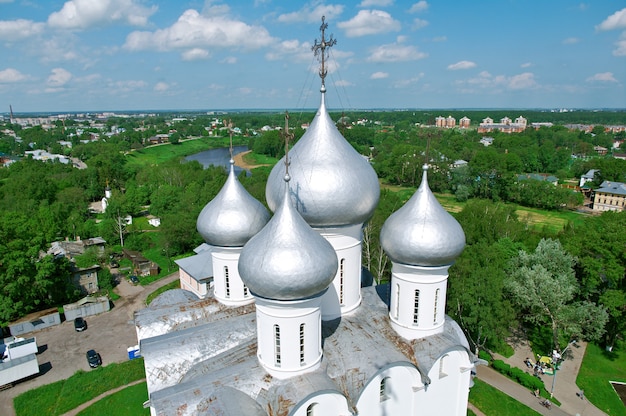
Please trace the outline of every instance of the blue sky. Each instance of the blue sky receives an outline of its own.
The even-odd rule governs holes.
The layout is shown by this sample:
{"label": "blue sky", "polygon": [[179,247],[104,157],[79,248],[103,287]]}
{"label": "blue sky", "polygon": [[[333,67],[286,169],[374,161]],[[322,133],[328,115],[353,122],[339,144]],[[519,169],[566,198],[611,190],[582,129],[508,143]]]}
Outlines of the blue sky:
{"label": "blue sky", "polygon": [[320,80],[311,47],[320,34],[321,15],[326,16],[328,38],[332,33],[338,42],[330,51],[327,84],[329,108],[626,108],[626,2],[613,0],[579,2],[567,0],[429,1],[377,0],[310,2],[280,0],[221,1],[149,0],[0,0],[0,112],[7,112],[11,104],[15,112],[254,108],[289,109],[313,108],[318,105]]}

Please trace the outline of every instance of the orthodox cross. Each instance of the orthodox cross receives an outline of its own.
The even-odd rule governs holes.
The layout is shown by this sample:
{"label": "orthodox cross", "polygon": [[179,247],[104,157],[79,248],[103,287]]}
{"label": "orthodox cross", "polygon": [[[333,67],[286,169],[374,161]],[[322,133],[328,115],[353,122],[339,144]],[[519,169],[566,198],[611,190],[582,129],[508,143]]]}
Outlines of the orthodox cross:
{"label": "orthodox cross", "polygon": [[325,61],[327,53],[326,49],[332,47],[338,42],[334,39],[332,33],[327,41],[325,35],[325,31],[329,25],[325,21],[325,16],[322,17],[322,23],[320,27],[321,35],[321,40],[319,41],[316,39],[312,48],[313,53],[316,57],[321,55],[321,67],[319,71],[320,76],[322,81],[322,91],[325,91],[325,78],[327,74],[327,69],[325,65]]}
{"label": "orthodox cross", "polygon": [[230,156],[231,162],[233,159],[233,141],[232,143],[233,133],[232,127],[233,125],[231,119],[229,119],[226,125],[227,129],[228,127],[229,135],[229,146]]}
{"label": "orthodox cross", "polygon": [[290,117],[288,111],[286,111],[285,114],[285,126],[283,134],[285,139],[285,174],[288,178],[289,175],[288,170],[288,168],[290,164],[288,154],[289,144],[289,140],[293,138],[294,135],[289,131],[289,126],[288,122]]}

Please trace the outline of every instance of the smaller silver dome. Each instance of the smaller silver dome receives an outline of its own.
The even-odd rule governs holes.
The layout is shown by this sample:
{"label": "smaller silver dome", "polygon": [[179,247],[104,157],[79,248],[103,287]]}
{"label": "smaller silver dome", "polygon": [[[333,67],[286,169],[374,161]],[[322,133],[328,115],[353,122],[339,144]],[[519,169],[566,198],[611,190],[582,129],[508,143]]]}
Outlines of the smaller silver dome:
{"label": "smaller silver dome", "polygon": [[427,165],[424,165],[424,171],[422,181],[418,189],[405,205],[391,215],[385,222],[380,234],[380,241],[383,248],[392,261],[402,264],[421,266],[440,266],[452,264],[465,248],[465,236],[462,228],[455,218],[446,211],[439,203],[429,188],[427,180]]}
{"label": "smaller silver dome", "polygon": [[230,171],[226,182],[218,194],[202,210],[197,219],[197,230],[207,243],[214,246],[229,247],[243,247],[248,240],[263,228],[270,218],[269,211],[257,200],[248,193],[238,180],[234,172],[234,163],[231,159]]}
{"label": "smaller silver dome", "polygon": [[287,197],[288,183],[284,184],[284,196],[274,215],[267,225],[246,244],[242,250],[239,261],[239,273],[243,281],[255,296],[278,300],[294,300],[307,298],[320,293],[330,285],[337,271],[338,261],[333,247],[318,233],[311,228],[292,205],[291,199]]}

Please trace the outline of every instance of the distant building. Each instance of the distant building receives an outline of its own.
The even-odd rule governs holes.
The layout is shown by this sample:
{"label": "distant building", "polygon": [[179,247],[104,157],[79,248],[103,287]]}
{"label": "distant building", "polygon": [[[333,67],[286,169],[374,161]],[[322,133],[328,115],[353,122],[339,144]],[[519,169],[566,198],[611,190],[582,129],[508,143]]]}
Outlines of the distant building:
{"label": "distant building", "polygon": [[527,126],[527,121],[524,117],[520,116],[516,118],[514,123],[509,117],[504,116],[499,123],[494,123],[493,119],[489,117],[485,118],[479,125],[477,131],[480,133],[487,133],[495,131],[499,131],[505,133],[516,133],[521,132],[525,130]]}
{"label": "distant building", "polygon": [[594,180],[595,174],[600,171],[596,169],[590,169],[588,172],[582,175],[579,182],[579,186],[582,188],[587,182],[590,182]]}
{"label": "distant building", "polygon": [[462,128],[469,128],[470,126],[471,121],[468,117],[464,116],[459,121],[459,127]]}
{"label": "distant building", "polygon": [[594,191],[593,198],[593,204],[592,209],[595,211],[624,211],[626,204],[626,184],[618,182],[604,181],[599,188]]}

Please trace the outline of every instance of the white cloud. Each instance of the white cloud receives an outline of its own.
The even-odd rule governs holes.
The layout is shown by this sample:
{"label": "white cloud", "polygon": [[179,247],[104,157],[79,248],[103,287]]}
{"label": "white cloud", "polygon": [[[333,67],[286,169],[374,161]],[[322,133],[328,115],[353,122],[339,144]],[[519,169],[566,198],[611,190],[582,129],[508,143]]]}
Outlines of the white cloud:
{"label": "white cloud", "polygon": [[287,40],[281,42],[271,51],[265,55],[266,59],[273,61],[288,58],[293,62],[309,62],[312,58],[311,43],[307,42],[301,42],[297,40]]}
{"label": "white cloud", "polygon": [[46,82],[49,87],[56,88],[61,87],[68,83],[72,78],[72,74],[68,71],[62,68],[53,68],[51,72],[52,72],[48,77]]}
{"label": "white cloud", "polygon": [[618,82],[615,78],[612,72],[606,72],[602,73],[598,73],[586,79],[587,82],[597,82],[595,81],[604,82],[613,82],[617,83]]}
{"label": "white cloud", "polygon": [[48,19],[48,24],[54,28],[73,30],[82,30],[96,26],[105,26],[114,23],[122,23],[134,26],[145,26],[148,22],[148,18],[157,11],[157,6],[146,7],[136,0],[71,0],[66,2],[60,11],[51,13]]}
{"label": "white cloud", "polygon": [[519,66],[522,68],[527,68],[533,66],[533,64],[529,62],[525,63],[524,63]]}
{"label": "white cloud", "polygon": [[354,17],[347,21],[338,23],[338,27],[345,30],[347,37],[354,37],[383,33],[400,30],[401,26],[400,22],[393,19],[389,13],[379,10],[362,10]]}
{"label": "white cloud", "polygon": [[132,32],[127,37],[124,48],[131,50],[150,50],[167,51],[177,49],[200,48],[233,48],[254,49],[270,45],[276,41],[263,26],[250,26],[243,22],[231,19],[225,16],[208,17],[200,15],[196,10],[190,9],[185,11],[173,25],[167,28],[154,31],[156,32],[138,31]]}
{"label": "white cloud", "polygon": [[428,4],[427,2],[422,0],[412,5],[409,11],[409,13],[416,13],[424,11],[428,9]]}
{"label": "white cloud", "polygon": [[340,16],[344,9],[344,5],[305,4],[301,9],[295,12],[278,15],[278,21],[284,23],[307,22],[313,23],[316,22],[321,22],[320,17],[325,15],[327,23],[330,20],[334,20]]}
{"label": "white cloud", "polygon": [[417,18],[416,17],[413,21],[412,27],[410,27],[414,30],[417,30],[425,27],[429,25],[429,22],[425,20]]}
{"label": "white cloud", "polygon": [[620,40],[615,43],[616,47],[617,48],[613,50],[612,54],[615,56],[626,56],[626,33],[625,31],[622,35]]}
{"label": "white cloud", "polygon": [[0,83],[14,83],[26,80],[28,77],[17,70],[13,68],[8,68],[0,71]]}
{"label": "white cloud", "polygon": [[167,91],[170,87],[170,85],[164,82],[159,82],[154,86],[153,90],[156,92],[163,92]]}
{"label": "white cloud", "polygon": [[210,53],[206,50],[201,48],[192,48],[192,49],[185,51],[181,54],[183,60],[186,61],[190,61],[201,60],[206,59],[210,57]]}
{"label": "white cloud", "polygon": [[392,5],[394,1],[392,0],[362,0],[358,7],[364,8],[373,7],[384,7]]}
{"label": "white cloud", "polygon": [[149,85],[145,81],[141,80],[128,80],[124,81],[108,81],[108,89],[111,94],[116,95],[114,94],[126,93],[147,87]]}
{"label": "white cloud", "polygon": [[580,38],[570,37],[565,39],[561,42],[564,44],[575,44],[580,42]]}
{"label": "white cloud", "polygon": [[334,82],[334,86],[341,87],[345,87],[354,86],[354,84],[346,80],[338,80]]}
{"label": "white cloud", "polygon": [[230,56],[221,60],[220,63],[227,64],[236,64],[238,60],[236,57]]}
{"label": "white cloud", "polygon": [[45,25],[42,23],[37,23],[31,20],[19,19],[16,20],[0,21],[0,39],[11,41],[25,39],[42,33]]}
{"label": "white cloud", "polygon": [[397,88],[405,88],[410,85],[418,82],[424,77],[424,73],[423,72],[417,75],[417,77],[413,77],[408,79],[403,79],[398,81],[394,83],[394,87]]}
{"label": "white cloud", "polygon": [[608,31],[609,30],[622,29],[626,28],[626,8],[623,8],[612,15],[606,18],[601,24],[596,26],[596,30]]}
{"label": "white cloud", "polygon": [[511,77],[508,83],[508,88],[516,90],[523,89],[529,89],[536,88],[537,84],[534,78],[534,73],[527,72]]}
{"label": "white cloud", "polygon": [[370,55],[366,60],[370,62],[397,62],[418,60],[427,57],[427,54],[418,51],[416,47],[408,45],[400,45],[396,43],[390,44],[382,45],[372,49]]}
{"label": "white cloud", "polygon": [[517,90],[534,89],[539,87],[538,83],[535,81],[533,73],[527,72],[512,76],[496,75],[495,77],[486,71],[482,71],[477,77],[471,78],[465,81],[459,81],[458,84],[467,84],[473,87],[488,89],[494,91],[501,89]]}
{"label": "white cloud", "polygon": [[463,60],[458,62],[454,64],[449,65],[447,68],[449,70],[461,70],[470,69],[476,67],[476,63],[475,63],[471,61],[467,61]]}
{"label": "white cloud", "polygon": [[379,71],[380,72],[376,72],[370,75],[370,79],[381,79],[388,78],[389,74],[387,72],[383,72]]}

